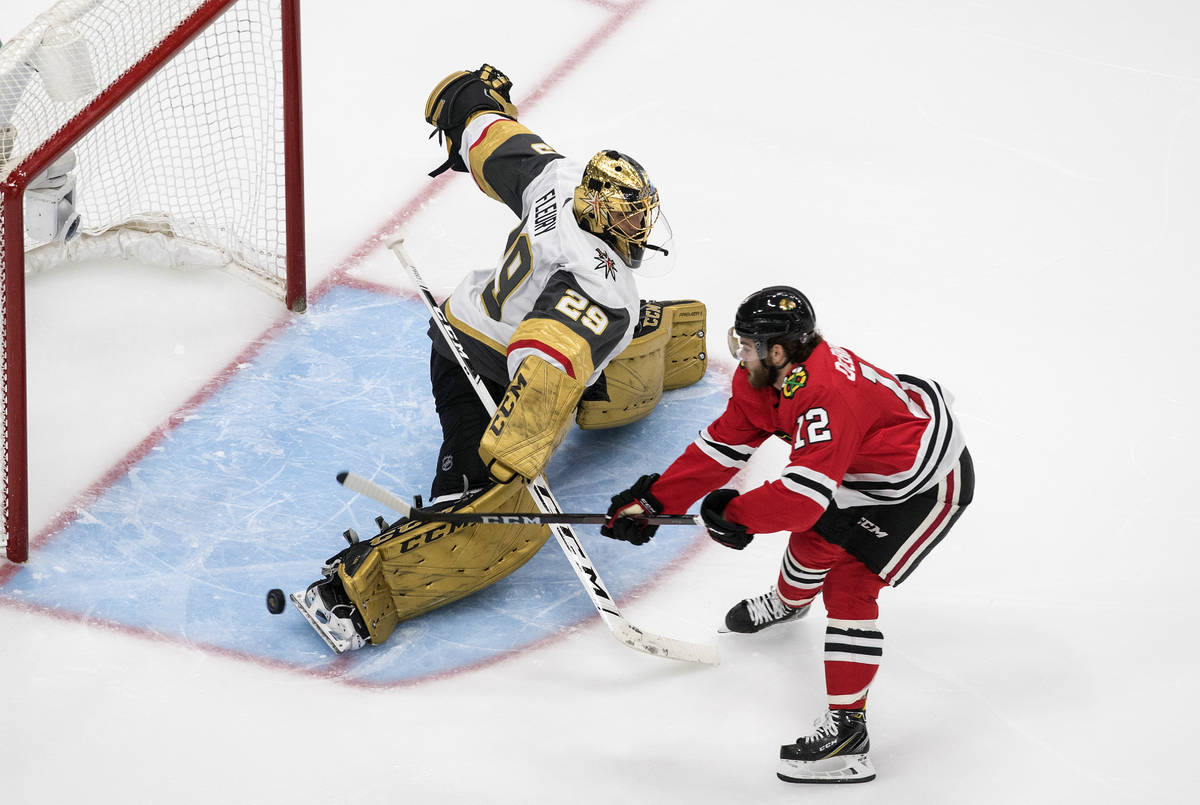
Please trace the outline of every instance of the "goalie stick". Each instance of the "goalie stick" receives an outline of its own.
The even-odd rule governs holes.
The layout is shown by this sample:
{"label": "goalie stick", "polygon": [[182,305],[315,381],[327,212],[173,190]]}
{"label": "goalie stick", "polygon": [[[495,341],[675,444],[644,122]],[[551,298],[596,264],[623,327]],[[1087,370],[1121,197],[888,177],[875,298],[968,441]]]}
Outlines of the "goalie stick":
{"label": "goalie stick", "polygon": [[[555,523],[548,526],[585,589],[598,613],[615,638],[629,647],[656,656],[683,661],[717,665],[720,657],[714,646],[684,641],[642,631],[628,621],[621,613],[615,601],[604,585],[577,536],[567,523]],[[413,281],[436,326],[452,349],[460,366],[489,414],[495,413],[496,404],[479,376],[472,368],[464,350],[418,270],[408,257],[398,232],[384,237],[384,244],[394,253]],[[529,490],[541,514],[562,514],[561,509],[542,475],[529,482]]]}
{"label": "goalie stick", "polygon": [[[525,525],[580,524],[604,525],[612,518],[600,513],[543,513],[539,512],[493,513],[472,512],[466,513],[439,511],[413,506],[370,480],[351,472],[342,472],[337,475],[338,482],[350,490],[363,495],[390,508],[404,517],[425,522],[441,522],[453,524],[512,524]],[[655,515],[637,518],[641,522],[653,525],[704,525],[699,515]]]}

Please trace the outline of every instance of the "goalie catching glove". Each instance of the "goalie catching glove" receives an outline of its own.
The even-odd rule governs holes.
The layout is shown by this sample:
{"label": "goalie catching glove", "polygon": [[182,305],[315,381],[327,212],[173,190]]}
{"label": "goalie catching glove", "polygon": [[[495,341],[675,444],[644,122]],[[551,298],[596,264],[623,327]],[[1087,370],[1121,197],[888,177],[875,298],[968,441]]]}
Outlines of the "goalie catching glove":
{"label": "goalie catching glove", "polygon": [[630,488],[619,493],[611,498],[611,503],[605,515],[611,519],[600,529],[602,535],[637,545],[642,545],[649,541],[657,531],[658,526],[646,522],[645,517],[662,514],[663,506],[649,490],[660,476],[657,472],[639,478]]}
{"label": "goalie catching glove", "polygon": [[429,94],[425,109],[425,120],[435,127],[435,134],[444,135],[449,155],[447,161],[428,175],[435,177],[449,169],[465,173],[467,169],[459,151],[463,129],[472,117],[478,113],[491,111],[516,119],[518,109],[510,100],[512,81],[502,72],[489,64],[483,64],[479,69],[472,71],[457,71],[442,79]]}

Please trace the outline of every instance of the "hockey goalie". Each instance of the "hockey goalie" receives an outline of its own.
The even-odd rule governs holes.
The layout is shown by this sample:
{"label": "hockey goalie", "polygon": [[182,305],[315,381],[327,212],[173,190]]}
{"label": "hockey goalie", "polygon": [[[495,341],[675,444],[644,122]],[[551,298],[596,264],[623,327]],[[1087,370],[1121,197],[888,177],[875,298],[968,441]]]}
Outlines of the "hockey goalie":
{"label": "hockey goalie", "polygon": [[[535,508],[526,483],[540,475],[575,419],[581,428],[615,428],[649,415],[664,391],[693,384],[706,373],[705,308],[700,301],[645,302],[638,297],[637,276],[669,270],[674,248],[657,189],[640,163],[626,153],[605,149],[583,164],[566,158],[518,121],[518,111],[510,98],[511,80],[487,63],[474,71],[455,71],[433,87],[424,116],[446,142],[448,158],[431,176],[450,170],[469,172],[483,193],[506,205],[520,220],[507,239],[498,267],[468,273],[440,308],[451,331],[497,406],[490,416],[436,323],[431,323],[430,379],[443,436],[430,491],[430,508],[456,512],[526,512]],[[550,536],[543,525],[453,524],[403,520],[329,558],[319,580],[291,598],[322,638],[337,653],[385,642],[398,623],[466,596],[512,573],[536,553]]]}

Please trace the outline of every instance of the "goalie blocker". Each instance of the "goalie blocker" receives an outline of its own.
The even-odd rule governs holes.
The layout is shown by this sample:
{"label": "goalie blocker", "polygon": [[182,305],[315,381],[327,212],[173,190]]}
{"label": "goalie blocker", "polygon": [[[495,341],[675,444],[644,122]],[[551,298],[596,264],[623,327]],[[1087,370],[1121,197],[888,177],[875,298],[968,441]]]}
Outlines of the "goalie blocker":
{"label": "goalie blocker", "polygon": [[706,307],[698,300],[642,301],[639,320],[632,342],[606,366],[598,381],[584,391],[575,379],[534,355],[525,359],[509,384],[481,440],[479,454],[491,477],[505,483],[517,476],[530,480],[540,474],[565,436],[572,410],[581,429],[601,429],[627,425],[646,417],[661,400],[663,392],[691,385],[703,377],[707,366],[705,333]]}

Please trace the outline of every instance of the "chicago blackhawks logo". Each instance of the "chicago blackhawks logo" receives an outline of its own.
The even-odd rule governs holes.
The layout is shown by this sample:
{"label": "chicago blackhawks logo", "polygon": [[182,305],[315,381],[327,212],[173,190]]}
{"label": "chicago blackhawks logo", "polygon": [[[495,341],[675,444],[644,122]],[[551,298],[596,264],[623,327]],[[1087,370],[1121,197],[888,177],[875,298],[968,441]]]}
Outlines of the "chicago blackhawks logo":
{"label": "chicago blackhawks logo", "polygon": [[806,386],[807,382],[807,374],[806,369],[803,365],[794,369],[784,380],[782,386],[782,395],[786,398],[792,398],[798,390]]}
{"label": "chicago blackhawks logo", "polygon": [[595,257],[597,263],[594,267],[595,270],[604,270],[605,279],[616,280],[617,273],[614,260],[602,249],[597,247]]}

